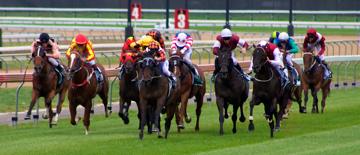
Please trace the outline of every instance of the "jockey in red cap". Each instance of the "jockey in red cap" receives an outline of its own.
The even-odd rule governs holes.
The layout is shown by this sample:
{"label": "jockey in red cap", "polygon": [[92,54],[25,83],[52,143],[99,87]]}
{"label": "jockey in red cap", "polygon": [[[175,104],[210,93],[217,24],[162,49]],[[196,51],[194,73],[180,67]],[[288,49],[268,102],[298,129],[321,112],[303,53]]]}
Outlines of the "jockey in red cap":
{"label": "jockey in red cap", "polygon": [[313,28],[309,28],[311,29],[308,29],[305,39],[304,38],[303,48],[305,51],[306,52],[315,52],[316,56],[316,61],[321,64],[323,64],[326,71],[324,72],[325,76],[324,74],[325,79],[331,78],[332,77],[331,72],[326,62],[325,61],[325,56],[324,58],[325,52],[325,48],[326,50],[325,43],[325,37],[323,36],[314,29]]}
{"label": "jockey in red cap", "polygon": [[88,40],[86,36],[82,34],[78,34],[72,41],[70,46],[66,52],[66,55],[68,59],[70,59],[70,55],[72,51],[76,50],[81,56],[85,58],[86,63],[90,64],[92,66],[96,73],[98,82],[102,82],[104,77],[102,76],[101,71],[97,66],[96,63],[95,58],[95,54],[92,46],[92,42],[89,40]]}

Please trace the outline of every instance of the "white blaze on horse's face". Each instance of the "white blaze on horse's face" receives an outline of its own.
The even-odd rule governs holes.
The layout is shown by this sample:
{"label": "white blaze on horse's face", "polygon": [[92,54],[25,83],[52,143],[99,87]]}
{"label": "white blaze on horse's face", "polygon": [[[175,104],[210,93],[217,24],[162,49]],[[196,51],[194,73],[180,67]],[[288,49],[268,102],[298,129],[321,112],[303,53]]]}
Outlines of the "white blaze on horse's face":
{"label": "white blaze on horse's face", "polygon": [[76,55],[75,54],[71,54],[70,57],[71,58],[70,69],[72,68],[74,60],[76,57]]}

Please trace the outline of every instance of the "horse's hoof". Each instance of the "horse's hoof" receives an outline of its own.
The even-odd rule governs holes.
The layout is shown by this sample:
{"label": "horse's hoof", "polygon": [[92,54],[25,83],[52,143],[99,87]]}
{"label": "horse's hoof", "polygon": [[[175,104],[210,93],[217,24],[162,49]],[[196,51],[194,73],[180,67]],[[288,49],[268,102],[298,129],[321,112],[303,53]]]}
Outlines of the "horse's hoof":
{"label": "horse's hoof", "polygon": [[52,128],[53,124],[51,123],[49,123],[49,128]]}
{"label": "horse's hoof", "polygon": [[251,132],[255,130],[255,128],[253,124],[249,124],[248,129],[249,132]]}
{"label": "horse's hoof", "polygon": [[243,122],[241,123],[245,122],[246,118],[245,117],[241,117],[239,118],[240,122]]}
{"label": "horse's hoof", "polygon": [[280,127],[276,127],[274,130],[275,132],[279,132],[280,131]]}
{"label": "horse's hoof", "polygon": [[188,116],[185,118],[185,122],[188,123],[190,123],[192,119],[190,118],[192,117]]}
{"label": "horse's hoof", "polygon": [[31,116],[30,115],[26,115],[24,118],[24,120],[30,120],[31,118]]}
{"label": "horse's hoof", "polygon": [[184,125],[181,124],[177,126],[179,130],[180,129],[185,129]]}
{"label": "horse's hoof", "polygon": [[128,117],[125,117],[123,118],[124,124],[129,124],[129,118]]}
{"label": "horse's hoof", "polygon": [[195,127],[195,131],[198,132],[199,132],[199,127]]}
{"label": "horse's hoof", "polygon": [[306,108],[305,107],[301,107],[299,111],[301,113],[307,113],[306,110]]}
{"label": "horse's hoof", "polygon": [[48,115],[44,114],[42,114],[42,118],[44,119],[48,119]]}
{"label": "horse's hoof", "polygon": [[223,133],[225,132],[221,131],[219,132],[220,136],[223,136],[225,134]]}
{"label": "horse's hoof", "polygon": [[143,140],[144,134],[143,133],[139,133],[139,139],[142,140]]}
{"label": "horse's hoof", "polygon": [[93,109],[89,112],[92,114],[94,114],[94,110]]}
{"label": "horse's hoof", "polygon": [[289,114],[288,113],[284,113],[286,114],[283,114],[282,118],[284,119],[288,119]]}
{"label": "horse's hoof", "polygon": [[232,131],[234,135],[237,131],[236,128],[233,128]]}
{"label": "horse's hoof", "polygon": [[166,108],[164,106],[161,110],[161,114],[165,114],[166,112]]}
{"label": "horse's hoof", "polygon": [[224,118],[227,119],[229,118],[229,115],[226,113],[225,112]]}
{"label": "horse's hoof", "polygon": [[313,108],[311,112],[314,113],[316,113],[316,110]]}

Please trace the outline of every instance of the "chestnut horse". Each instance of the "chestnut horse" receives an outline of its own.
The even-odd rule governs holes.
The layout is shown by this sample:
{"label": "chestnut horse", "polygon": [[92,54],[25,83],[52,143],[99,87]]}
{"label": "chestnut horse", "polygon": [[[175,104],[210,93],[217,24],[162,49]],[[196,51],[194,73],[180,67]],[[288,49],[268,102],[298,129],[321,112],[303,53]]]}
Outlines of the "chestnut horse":
{"label": "chestnut horse", "polygon": [[302,77],[304,94],[305,110],[308,99],[308,92],[309,88],[313,97],[313,102],[312,113],[319,113],[318,106],[318,100],[317,93],[321,88],[322,92],[321,111],[323,114],[326,102],[326,99],[330,92],[330,89],[331,79],[325,80],[324,77],[324,69],[322,65],[317,62],[316,61],[313,52],[304,52],[303,58],[304,68],[304,73]]}
{"label": "chestnut horse", "polygon": [[83,123],[85,127],[85,135],[89,135],[88,134],[90,123],[90,116],[92,105],[92,99],[98,94],[102,100],[104,107],[105,113],[105,117],[108,117],[107,102],[108,104],[108,81],[105,70],[101,64],[97,64],[99,68],[100,68],[104,78],[103,82],[100,85],[97,80],[94,69],[86,64],[82,59],[78,52],[73,51],[70,56],[70,72],[71,86],[68,93],[69,107],[71,118],[71,124],[76,126],[77,122],[75,119],[77,111],[77,106],[80,105],[85,108],[84,114]]}
{"label": "chestnut horse", "polygon": [[224,118],[224,109],[227,109],[228,103],[233,104],[233,112],[232,117],[233,127],[232,132],[236,134],[237,111],[240,106],[240,112],[241,116],[239,118],[240,122],[244,122],[245,118],[243,110],[243,103],[247,100],[249,92],[249,82],[247,81],[240,75],[238,70],[234,67],[233,62],[231,56],[231,49],[227,48],[222,48],[219,53],[217,58],[219,64],[220,70],[218,74],[215,78],[215,87],[216,101],[219,113],[220,131],[220,135],[224,134],[223,128]]}
{"label": "chestnut horse", "polygon": [[[145,53],[144,58],[140,62],[138,66],[139,74],[140,78],[139,83],[139,95],[140,101],[139,108],[141,116],[140,122],[141,120],[140,128],[139,137],[142,141],[144,135],[143,130],[148,117],[150,117],[153,122],[155,125],[154,131],[157,132],[158,137],[161,138],[160,129],[160,114],[162,109],[165,104],[170,90],[169,81],[166,76],[161,76],[158,65],[156,61],[153,57],[152,51]],[[152,114],[150,116],[146,113]],[[151,109],[150,111],[147,109]]]}
{"label": "chestnut horse", "polygon": [[[270,136],[273,137],[274,131],[280,129],[280,121],[285,111],[286,106],[290,98],[290,93],[292,92],[286,90],[282,90],[281,86],[280,75],[276,74],[275,70],[268,60],[267,55],[262,47],[256,47],[253,53],[253,64],[254,62],[253,68],[255,75],[253,83],[253,91],[252,98],[250,102],[250,114],[249,119],[250,121],[248,129],[249,131],[253,131],[255,128],[253,122],[254,118],[253,117],[253,110],[255,105],[259,105],[260,103],[264,103],[265,117],[267,119],[270,129]],[[273,116],[275,116],[276,122],[276,129],[274,126]],[[279,113],[277,110],[277,104],[280,104]]]}
{"label": "chestnut horse", "polygon": [[[302,113],[306,113],[306,111],[305,107],[301,105],[302,103],[302,84],[301,82],[300,86],[296,86],[290,91],[294,91],[290,93],[294,94],[292,95],[291,95],[286,108],[285,113],[283,117],[286,118],[288,117],[292,104],[292,101],[294,101],[298,103],[299,107],[299,112]],[[299,78],[301,78],[303,73],[300,65],[293,61],[292,60],[293,66],[293,67],[296,71],[298,74]],[[288,74],[287,72],[290,82],[294,85],[296,85],[296,83],[292,74],[290,70],[288,69],[287,68]],[[283,61],[286,68],[288,65],[286,59],[286,54],[283,55]]]}
{"label": "chestnut horse", "polygon": [[[43,119],[49,118],[49,127],[52,128],[52,126],[57,124],[59,114],[60,114],[65,97],[65,95],[69,85],[69,80],[66,78],[64,78],[62,84],[58,85],[58,77],[56,72],[53,67],[48,61],[48,57],[47,57],[44,49],[39,46],[32,55],[33,62],[34,66],[33,81],[32,98],[29,109],[24,119],[30,119],[31,112],[37,100],[41,97],[45,97],[45,103],[46,111],[44,116],[43,114]],[[53,113],[51,103],[56,94],[59,94],[58,98],[58,102],[56,108],[56,114]]]}
{"label": "chestnut horse", "polygon": [[188,114],[187,112],[187,108],[188,100],[193,97],[195,97],[197,105],[196,108],[196,114],[197,118],[196,122],[195,131],[199,131],[199,121],[201,113],[201,109],[203,104],[203,100],[206,90],[205,78],[204,73],[199,67],[195,65],[195,67],[197,70],[201,78],[204,82],[201,86],[197,85],[193,85],[193,76],[189,68],[182,58],[183,55],[178,52],[177,53],[177,54],[171,56],[169,60],[169,70],[174,73],[177,77],[180,84],[180,95],[178,100],[180,101],[180,111],[176,110],[176,121],[178,125],[178,131],[180,131],[180,129],[184,129],[184,125],[183,121],[185,116],[185,122],[189,123],[191,122],[191,118]]}

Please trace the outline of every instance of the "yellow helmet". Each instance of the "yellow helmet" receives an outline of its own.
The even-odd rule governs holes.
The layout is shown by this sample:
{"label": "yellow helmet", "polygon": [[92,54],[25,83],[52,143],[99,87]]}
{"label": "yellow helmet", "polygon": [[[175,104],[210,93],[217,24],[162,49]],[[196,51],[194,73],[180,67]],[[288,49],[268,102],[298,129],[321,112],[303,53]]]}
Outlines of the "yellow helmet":
{"label": "yellow helmet", "polygon": [[140,40],[139,39],[139,44],[142,46],[149,46],[150,43],[154,41],[156,41],[150,36],[145,36],[145,37]]}

